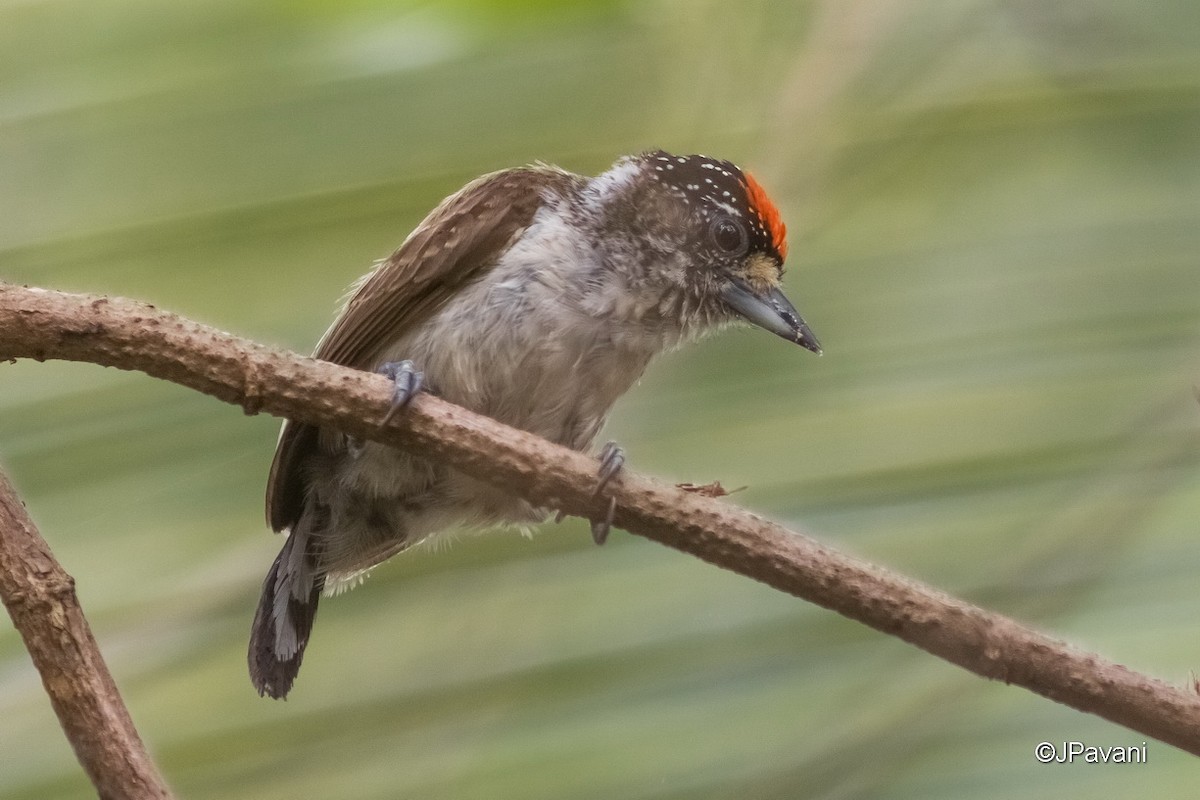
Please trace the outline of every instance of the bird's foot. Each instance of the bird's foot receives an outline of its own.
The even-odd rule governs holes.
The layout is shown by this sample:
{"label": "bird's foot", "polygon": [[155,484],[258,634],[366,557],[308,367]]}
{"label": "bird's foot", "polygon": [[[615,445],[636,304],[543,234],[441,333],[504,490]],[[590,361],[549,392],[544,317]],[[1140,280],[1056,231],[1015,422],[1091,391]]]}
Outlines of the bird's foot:
{"label": "bird's foot", "polygon": [[[623,449],[614,442],[610,441],[603,447],[599,456],[600,467],[598,471],[598,480],[592,497],[601,496],[608,484],[621,470],[626,460]],[[603,545],[607,539],[614,518],[616,507],[616,497],[610,497],[604,519],[590,519],[591,531],[594,542],[598,545]]]}
{"label": "bird's foot", "polygon": [[398,413],[406,408],[411,402],[413,398],[424,389],[424,373],[416,369],[412,361],[407,360],[396,362],[387,362],[380,366],[376,371],[392,380],[394,385],[393,390],[391,407],[380,423],[380,427],[386,426],[394,417]]}

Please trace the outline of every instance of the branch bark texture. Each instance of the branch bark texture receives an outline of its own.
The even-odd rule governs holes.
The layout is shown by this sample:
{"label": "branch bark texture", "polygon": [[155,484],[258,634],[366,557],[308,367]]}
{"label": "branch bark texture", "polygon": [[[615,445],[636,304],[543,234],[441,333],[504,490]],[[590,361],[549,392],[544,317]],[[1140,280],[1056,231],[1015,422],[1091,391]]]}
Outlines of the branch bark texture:
{"label": "branch bark texture", "polygon": [[[337,428],[355,436],[397,446],[442,461],[536,503],[581,516],[598,517],[606,510],[606,500],[592,497],[597,465],[594,460],[429,396],[421,396],[385,429],[377,425],[388,410],[391,393],[387,379],[263,346],[130,300],[67,294],[0,284],[0,358],[66,359],[140,371],[242,406],[246,413],[261,412]],[[1200,696],[1071,647],[1013,621],[835,550],[724,502],[624,471],[608,487],[617,502],[615,525],[835,611],[905,641],[986,678],[1005,681],[1200,755]]]}
{"label": "branch bark texture", "polygon": [[101,655],[76,596],[73,579],[57,563],[7,478],[0,472],[0,597],[25,643],[65,733],[88,776],[102,798],[164,799],[173,797],[144,746]]}

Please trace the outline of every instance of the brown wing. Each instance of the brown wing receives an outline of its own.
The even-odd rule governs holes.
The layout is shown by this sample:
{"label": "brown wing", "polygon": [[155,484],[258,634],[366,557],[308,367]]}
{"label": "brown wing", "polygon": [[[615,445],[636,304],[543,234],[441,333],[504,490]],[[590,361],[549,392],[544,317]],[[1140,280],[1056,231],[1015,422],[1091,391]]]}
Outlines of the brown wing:
{"label": "brown wing", "polygon": [[[499,255],[528,226],[547,192],[565,193],[579,178],[550,167],[531,167],[494,173],[477,179],[441,203],[410,235],[403,245],[358,285],[346,306],[319,343],[314,357],[365,370],[376,368],[384,350],[403,332],[429,318],[464,286],[482,277],[496,264]],[[302,512],[305,489],[304,460],[317,446],[317,428],[288,420],[283,425],[267,485],[267,520],[276,532],[293,525]]]}

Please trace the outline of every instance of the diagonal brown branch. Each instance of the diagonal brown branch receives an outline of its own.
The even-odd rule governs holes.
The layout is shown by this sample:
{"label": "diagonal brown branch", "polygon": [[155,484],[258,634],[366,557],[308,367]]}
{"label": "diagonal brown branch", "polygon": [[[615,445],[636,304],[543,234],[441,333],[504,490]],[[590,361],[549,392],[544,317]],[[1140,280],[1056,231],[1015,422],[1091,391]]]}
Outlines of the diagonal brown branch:
{"label": "diagonal brown branch", "polygon": [[101,798],[168,798],[172,796],[144,746],[104,662],[76,596],[73,579],[57,563],[6,477],[0,472],[0,597],[25,643],[57,715],[79,759]]}
{"label": "diagonal brown branch", "polygon": [[[400,446],[444,462],[537,503],[582,516],[600,515],[602,502],[592,497],[596,461],[429,396],[419,397],[410,410],[385,430],[376,426],[387,410],[391,390],[385,378],[278,351],[198,324],[139,302],[0,285],[0,358],[68,359],[142,371],[242,406],[249,414],[260,411],[341,429],[355,436]],[[685,491],[624,471],[609,485],[618,502],[616,525],[822,606],[906,641],[981,676],[1011,683],[1200,755],[1200,696],[1073,648],[1012,621],[837,551],[724,502]]]}

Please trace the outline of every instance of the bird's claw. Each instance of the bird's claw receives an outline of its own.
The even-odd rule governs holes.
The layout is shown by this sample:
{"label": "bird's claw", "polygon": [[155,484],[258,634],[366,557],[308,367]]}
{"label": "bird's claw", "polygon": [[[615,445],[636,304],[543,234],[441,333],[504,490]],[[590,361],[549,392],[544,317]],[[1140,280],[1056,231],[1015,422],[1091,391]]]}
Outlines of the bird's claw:
{"label": "bird's claw", "polygon": [[610,498],[608,508],[604,520],[590,520],[590,527],[593,540],[596,545],[603,545],[607,540],[615,514],[616,506],[616,497]]}
{"label": "bird's claw", "polygon": [[397,413],[405,409],[411,402],[413,398],[424,389],[424,373],[416,369],[412,361],[407,360],[385,363],[378,368],[377,372],[387,377],[394,382],[391,407],[380,423],[380,427],[387,426]]}
{"label": "bird's claw", "polygon": [[[597,484],[593,492],[593,498],[600,496],[610,482],[621,470],[625,462],[624,450],[614,442],[610,441],[603,447],[599,456],[600,465]],[[616,509],[616,498],[611,496],[604,519],[590,519],[592,538],[597,545],[603,545],[606,540],[611,529]]]}

